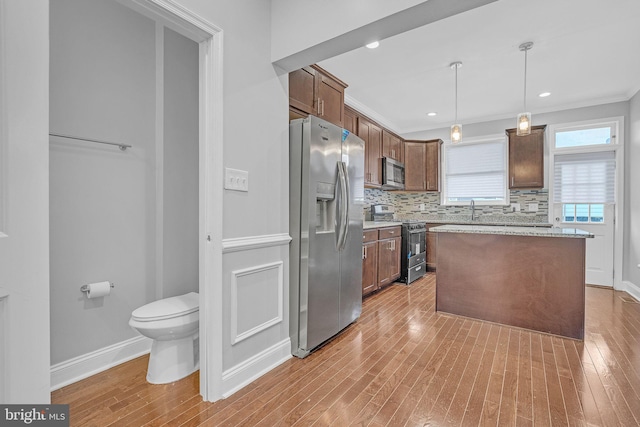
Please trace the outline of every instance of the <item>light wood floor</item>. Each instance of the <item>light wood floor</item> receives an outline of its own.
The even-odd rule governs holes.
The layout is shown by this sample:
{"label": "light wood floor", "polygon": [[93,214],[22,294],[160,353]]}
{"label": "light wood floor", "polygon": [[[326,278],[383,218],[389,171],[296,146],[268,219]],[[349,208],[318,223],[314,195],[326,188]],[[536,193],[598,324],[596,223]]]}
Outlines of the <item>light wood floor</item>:
{"label": "light wood floor", "polygon": [[587,287],[586,339],[581,342],[434,312],[435,276],[431,274],[409,286],[393,285],[364,301],[362,317],[335,340],[303,360],[293,358],[225,400],[213,404],[202,402],[198,392],[198,374],[169,385],[150,385],[145,382],[146,357],[142,357],[52,393],[52,403],[70,403],[71,425],[172,426],[270,426],[274,425],[465,426],[490,425],[509,426],[604,425],[640,426],[640,304],[622,301],[627,294],[606,289]]}

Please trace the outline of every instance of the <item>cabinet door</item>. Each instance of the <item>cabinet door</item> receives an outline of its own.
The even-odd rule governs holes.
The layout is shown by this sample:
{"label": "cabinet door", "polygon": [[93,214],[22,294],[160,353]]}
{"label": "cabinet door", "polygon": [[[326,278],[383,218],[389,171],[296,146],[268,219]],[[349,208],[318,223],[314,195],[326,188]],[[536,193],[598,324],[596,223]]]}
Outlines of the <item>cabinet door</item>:
{"label": "cabinet door", "polygon": [[378,286],[380,287],[388,285],[395,279],[400,276],[400,245],[401,239],[400,237],[378,241]]}
{"label": "cabinet door", "polygon": [[426,144],[419,142],[405,142],[405,190],[412,191],[422,191],[426,190],[426,168],[425,164],[426,160]]}
{"label": "cabinet door", "polygon": [[428,191],[440,191],[439,182],[440,151],[441,141],[437,140],[438,141],[430,141],[425,144],[426,146],[426,182],[425,189]]}
{"label": "cabinet door", "polygon": [[358,117],[358,136],[365,142],[365,185],[369,187],[377,187],[381,186],[381,155],[382,133],[382,129],[366,119]]}
{"label": "cabinet door", "polygon": [[310,67],[306,67],[289,73],[289,102],[290,106],[305,113],[314,115],[316,114],[315,105],[315,96],[316,86],[315,81],[316,71]]}
{"label": "cabinet door", "polygon": [[344,123],[343,127],[350,132],[357,135],[357,113],[353,110],[345,106],[344,113]]}
{"label": "cabinet door", "polygon": [[516,136],[516,129],[510,129],[506,131],[509,139],[509,189],[532,188],[544,188],[544,134],[546,125],[543,126],[534,126],[530,135],[524,136]]}
{"label": "cabinet door", "polygon": [[344,106],[344,87],[331,78],[318,73],[317,78],[317,98],[316,102],[317,116],[334,124],[341,127],[343,126]]}
{"label": "cabinet door", "polygon": [[401,236],[396,238],[392,239],[393,244],[391,249],[392,253],[391,255],[392,261],[389,267],[390,276],[391,282],[400,277],[401,271]]}
{"label": "cabinet door", "polygon": [[375,291],[378,287],[377,275],[378,269],[378,260],[377,241],[363,244],[363,259],[362,282],[362,292],[363,296]]}
{"label": "cabinet door", "polygon": [[382,134],[382,157],[388,157],[398,161],[402,161],[401,141],[399,137],[389,132],[385,129],[383,129]]}

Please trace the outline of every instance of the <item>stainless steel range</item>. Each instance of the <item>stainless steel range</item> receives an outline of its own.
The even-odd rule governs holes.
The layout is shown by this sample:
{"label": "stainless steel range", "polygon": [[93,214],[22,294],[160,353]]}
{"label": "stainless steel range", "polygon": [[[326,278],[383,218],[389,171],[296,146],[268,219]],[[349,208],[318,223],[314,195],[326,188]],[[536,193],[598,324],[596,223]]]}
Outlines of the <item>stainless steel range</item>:
{"label": "stainless steel range", "polygon": [[[411,283],[424,275],[426,271],[426,222],[418,220],[399,220],[402,224],[401,265],[401,276],[399,280],[407,284]],[[389,205],[378,205],[371,205],[371,213],[373,221],[399,221],[394,219],[395,211],[393,206]]]}

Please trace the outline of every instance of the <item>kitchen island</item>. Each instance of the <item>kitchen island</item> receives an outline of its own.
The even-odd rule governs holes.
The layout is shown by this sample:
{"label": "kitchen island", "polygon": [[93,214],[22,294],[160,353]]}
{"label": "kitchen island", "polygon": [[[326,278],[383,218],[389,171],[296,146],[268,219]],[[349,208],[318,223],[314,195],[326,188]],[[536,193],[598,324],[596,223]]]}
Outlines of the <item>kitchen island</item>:
{"label": "kitchen island", "polygon": [[444,312],[577,339],[584,339],[585,238],[594,237],[589,232],[568,228],[515,227],[462,225],[446,225],[430,228],[437,236],[436,311]]}

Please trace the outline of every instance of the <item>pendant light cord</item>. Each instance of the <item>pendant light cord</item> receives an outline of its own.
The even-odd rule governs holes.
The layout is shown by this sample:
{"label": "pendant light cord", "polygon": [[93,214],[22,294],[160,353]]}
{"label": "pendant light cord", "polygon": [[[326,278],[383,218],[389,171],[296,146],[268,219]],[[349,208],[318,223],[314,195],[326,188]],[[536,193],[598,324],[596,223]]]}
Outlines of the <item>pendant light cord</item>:
{"label": "pendant light cord", "polygon": [[456,64],[455,69],[455,116],[454,123],[457,124],[458,122],[457,118],[458,98],[458,67]]}
{"label": "pendant light cord", "polygon": [[523,111],[525,112],[527,111],[526,106],[527,83],[527,57],[529,48],[525,48],[525,58],[524,77],[524,100],[523,105],[524,103],[524,107]]}

